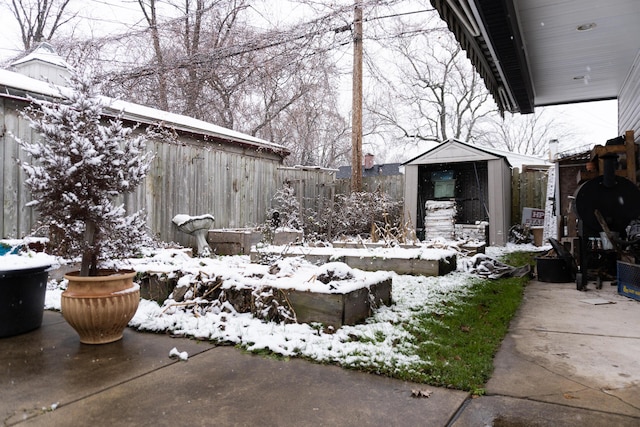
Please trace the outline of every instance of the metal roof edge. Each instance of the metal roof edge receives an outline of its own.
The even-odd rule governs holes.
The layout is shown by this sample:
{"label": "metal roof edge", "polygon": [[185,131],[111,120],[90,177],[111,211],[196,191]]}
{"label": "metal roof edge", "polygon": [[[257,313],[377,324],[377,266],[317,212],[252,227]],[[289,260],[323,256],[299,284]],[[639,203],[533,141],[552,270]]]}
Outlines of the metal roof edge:
{"label": "metal roof edge", "polygon": [[[224,139],[228,141],[252,146],[258,149],[268,149],[284,157],[290,154],[289,150],[284,146],[210,123],[190,117],[104,96],[100,96],[104,100],[103,107],[106,114],[114,117],[122,114],[122,119],[147,124],[163,124],[170,128],[187,132]],[[58,99],[66,97],[71,89],[32,78],[16,72],[0,68],[0,97],[9,97],[15,99],[21,99],[29,103],[29,98]]]}

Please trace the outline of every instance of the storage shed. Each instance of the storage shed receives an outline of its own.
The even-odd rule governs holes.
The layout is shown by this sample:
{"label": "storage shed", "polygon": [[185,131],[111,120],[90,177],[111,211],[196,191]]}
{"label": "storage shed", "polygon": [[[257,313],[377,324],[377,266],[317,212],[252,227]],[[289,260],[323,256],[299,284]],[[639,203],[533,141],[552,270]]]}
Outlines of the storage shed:
{"label": "storage shed", "polygon": [[426,203],[431,200],[455,202],[456,211],[455,224],[474,224],[479,221],[489,222],[487,244],[502,246],[507,242],[510,223],[511,197],[511,165],[506,157],[454,139],[450,139],[420,155],[404,163],[405,169],[405,184],[404,191],[406,215],[416,230],[419,238],[424,238],[425,228]]}

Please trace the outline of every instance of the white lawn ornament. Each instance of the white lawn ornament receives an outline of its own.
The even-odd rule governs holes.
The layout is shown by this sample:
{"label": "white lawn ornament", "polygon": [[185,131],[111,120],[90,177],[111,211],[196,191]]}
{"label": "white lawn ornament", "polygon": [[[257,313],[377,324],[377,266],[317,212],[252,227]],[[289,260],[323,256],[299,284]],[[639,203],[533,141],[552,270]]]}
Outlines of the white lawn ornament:
{"label": "white lawn ornament", "polygon": [[195,236],[197,244],[197,253],[199,257],[209,257],[211,254],[211,248],[208,244],[206,238],[208,232],[211,228],[215,220],[213,215],[208,214],[197,216],[192,216],[184,214],[177,214],[172,220],[172,221],[180,231]]}

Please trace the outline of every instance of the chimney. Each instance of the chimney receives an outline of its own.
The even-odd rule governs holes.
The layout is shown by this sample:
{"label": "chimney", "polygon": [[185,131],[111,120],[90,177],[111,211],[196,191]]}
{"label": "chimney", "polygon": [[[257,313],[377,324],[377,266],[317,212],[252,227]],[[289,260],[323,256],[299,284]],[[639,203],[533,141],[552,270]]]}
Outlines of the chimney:
{"label": "chimney", "polygon": [[559,144],[557,139],[551,139],[549,142],[549,161],[553,162],[557,160],[558,154],[558,146]]}
{"label": "chimney", "polygon": [[366,153],[364,157],[364,169],[367,170],[372,169],[374,165],[374,155],[370,153]]}

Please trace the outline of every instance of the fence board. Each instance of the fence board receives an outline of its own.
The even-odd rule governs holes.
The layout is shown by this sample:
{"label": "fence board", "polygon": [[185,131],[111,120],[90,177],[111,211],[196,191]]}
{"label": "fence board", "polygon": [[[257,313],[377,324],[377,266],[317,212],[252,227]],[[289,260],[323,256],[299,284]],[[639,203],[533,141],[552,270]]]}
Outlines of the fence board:
{"label": "fence board", "polygon": [[518,168],[514,168],[512,175],[512,202],[511,211],[512,225],[521,223],[523,208],[526,207],[545,209],[548,177],[548,172],[539,170],[527,170],[520,172]]}
{"label": "fence board", "polygon": [[[333,205],[335,194],[347,194],[351,192],[349,179],[335,179],[335,171],[318,168],[283,168],[281,158],[274,154],[182,136],[177,143],[155,140],[148,141],[147,149],[155,154],[149,173],[142,185],[121,200],[129,212],[146,209],[149,229],[161,241],[174,242],[187,246],[195,246],[195,239],[177,231],[171,220],[178,213],[194,215],[207,214],[215,215],[215,228],[234,228],[255,226],[264,223],[274,195],[287,181],[293,184],[299,201],[304,211],[320,212]],[[24,175],[14,160],[19,157],[24,158],[10,132],[26,139],[34,137],[26,121],[17,112],[27,104],[0,98],[0,125],[6,130],[0,137],[1,146],[0,173],[3,189],[0,229],[3,238],[24,237],[30,233],[37,218],[34,210],[25,206],[30,196],[24,185]],[[545,208],[547,172],[535,171],[519,172],[515,169],[512,182],[513,192],[512,216],[514,223],[520,223],[523,207]],[[402,200],[404,195],[404,175],[363,177],[363,191],[383,191],[393,200]]]}
{"label": "fence board", "polygon": [[[380,191],[386,193],[392,200],[397,201],[403,200],[404,196],[404,175],[391,175],[387,176],[363,177],[363,192],[373,192]],[[339,194],[347,194],[351,193],[351,183],[350,179],[336,179],[336,192]]]}

